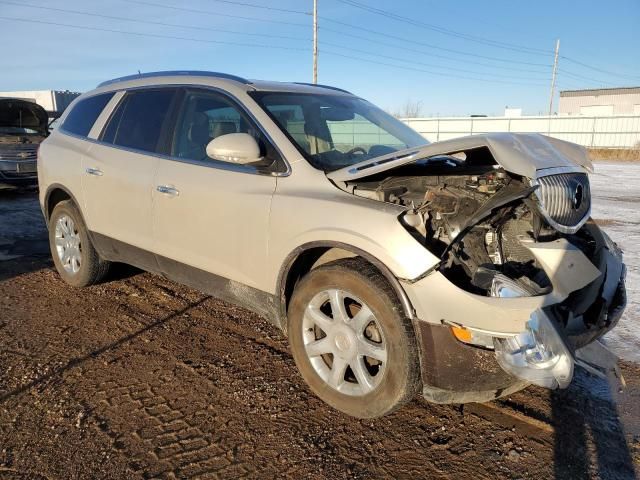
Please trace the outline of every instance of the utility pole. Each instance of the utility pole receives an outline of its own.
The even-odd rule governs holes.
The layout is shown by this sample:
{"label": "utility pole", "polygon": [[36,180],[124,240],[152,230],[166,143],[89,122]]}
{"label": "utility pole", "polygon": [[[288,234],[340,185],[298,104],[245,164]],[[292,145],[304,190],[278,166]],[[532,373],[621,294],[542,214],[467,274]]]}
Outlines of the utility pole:
{"label": "utility pole", "polygon": [[318,37],[317,4],[317,0],[313,0],[313,83],[317,85],[318,67],[317,69],[318,57]]}
{"label": "utility pole", "polygon": [[552,73],[551,86],[549,108],[549,116],[551,116],[553,112],[553,108],[555,89],[557,73],[558,61],[560,44],[560,40],[558,38],[556,42],[553,69]]}

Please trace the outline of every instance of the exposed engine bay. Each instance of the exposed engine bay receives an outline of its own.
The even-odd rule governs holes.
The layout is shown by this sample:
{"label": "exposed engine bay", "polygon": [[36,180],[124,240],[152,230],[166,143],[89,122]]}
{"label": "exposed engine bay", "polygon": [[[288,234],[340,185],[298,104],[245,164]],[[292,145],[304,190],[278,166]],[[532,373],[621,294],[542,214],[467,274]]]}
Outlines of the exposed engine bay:
{"label": "exposed engine bay", "polygon": [[[399,206],[398,219],[412,236],[440,260],[418,278],[404,280],[404,286],[416,310],[422,314],[426,341],[432,349],[444,348],[455,351],[457,342],[493,352],[502,370],[519,379],[549,388],[566,388],[571,381],[574,363],[582,364],[575,353],[614,327],[622,314],[626,301],[622,253],[612,240],[590,219],[591,201],[588,173],[594,169],[583,147],[541,135],[521,134],[484,134],[432,143],[417,149],[408,149],[331,172],[327,176],[340,188],[354,195]],[[450,385],[427,377],[425,394],[436,401],[449,402]],[[448,372],[442,376],[437,359],[432,358],[423,366],[436,378],[456,378],[462,372]],[[502,389],[498,380],[489,387],[473,388],[470,397],[455,397],[463,402],[478,398],[478,390]],[[475,365],[475,371],[483,371],[483,365]],[[444,331],[437,339],[433,331]]]}
{"label": "exposed engine bay", "polygon": [[[472,293],[491,296],[494,277],[501,275],[515,281],[532,296],[547,294],[551,289],[551,284],[544,270],[522,240],[545,242],[564,237],[581,250],[589,258],[594,258],[596,242],[588,228],[581,228],[575,233],[564,233],[549,224],[549,216],[542,204],[541,186],[528,178],[510,173],[494,162],[488,150],[480,149],[466,153],[465,159],[450,155],[433,157],[345,184],[348,191],[356,195],[406,207],[407,211],[401,216],[401,220],[411,233],[427,248],[442,259],[439,269],[454,284]],[[587,204],[588,187],[580,183],[581,201]]]}

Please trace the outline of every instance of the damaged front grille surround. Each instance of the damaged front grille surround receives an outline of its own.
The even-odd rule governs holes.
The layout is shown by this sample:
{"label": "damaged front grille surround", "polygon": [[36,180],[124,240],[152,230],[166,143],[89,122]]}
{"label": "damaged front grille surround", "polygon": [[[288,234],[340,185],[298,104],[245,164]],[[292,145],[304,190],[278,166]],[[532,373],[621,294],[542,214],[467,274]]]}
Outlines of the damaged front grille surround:
{"label": "damaged front grille surround", "polygon": [[550,226],[562,233],[569,234],[576,233],[590,217],[591,207],[591,199],[589,179],[586,173],[567,172],[541,176],[531,181],[532,185],[538,186],[535,194],[538,200],[540,212]]}

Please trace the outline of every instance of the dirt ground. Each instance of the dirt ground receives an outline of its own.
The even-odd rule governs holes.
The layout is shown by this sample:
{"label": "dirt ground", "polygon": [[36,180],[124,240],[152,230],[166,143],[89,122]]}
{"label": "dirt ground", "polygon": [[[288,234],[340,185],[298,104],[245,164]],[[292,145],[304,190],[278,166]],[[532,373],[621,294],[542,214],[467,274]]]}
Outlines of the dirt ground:
{"label": "dirt ground", "polygon": [[635,478],[640,469],[640,370],[635,364],[622,364],[627,388],[578,372],[569,390],[551,392],[533,386],[506,399],[484,405],[440,406],[417,400],[392,415],[371,422],[350,418],[324,405],[307,388],[296,371],[285,337],[258,316],[153,275],[122,267],[104,284],[81,290],[66,286],[54,271],[48,253],[46,235],[35,193],[0,193],[0,479],[133,478],[421,478],[490,479],[497,478],[618,479]]}

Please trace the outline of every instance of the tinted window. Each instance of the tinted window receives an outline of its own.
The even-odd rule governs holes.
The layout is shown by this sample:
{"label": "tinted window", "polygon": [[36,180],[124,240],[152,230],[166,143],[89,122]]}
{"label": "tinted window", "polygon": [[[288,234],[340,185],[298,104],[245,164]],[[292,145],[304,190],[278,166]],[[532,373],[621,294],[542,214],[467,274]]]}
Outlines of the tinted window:
{"label": "tinted window", "polygon": [[155,90],[141,90],[128,93],[123,99],[110,119],[102,137],[102,141],[125,147],[152,152],[156,151],[164,123],[168,115],[175,90],[166,88]]}
{"label": "tinted window", "polygon": [[87,137],[93,125],[104,108],[113,96],[115,92],[110,92],[105,94],[97,95],[87,98],[78,102],[68,114],[62,126],[63,129],[74,134]]}
{"label": "tinted window", "polygon": [[216,93],[200,91],[186,93],[177,122],[170,153],[173,157],[216,163],[222,163],[208,157],[206,151],[207,144],[212,140],[220,136],[233,133],[247,133],[254,137],[260,146],[262,159],[252,164],[256,168],[268,168],[280,166],[280,157],[253,122],[249,120],[242,110],[226,97]]}

